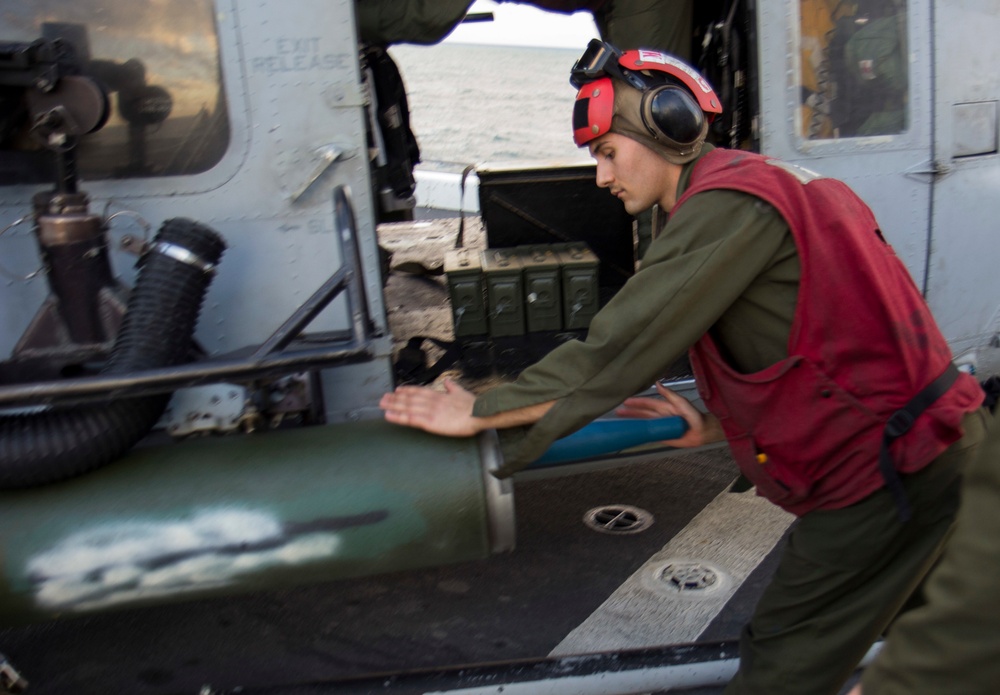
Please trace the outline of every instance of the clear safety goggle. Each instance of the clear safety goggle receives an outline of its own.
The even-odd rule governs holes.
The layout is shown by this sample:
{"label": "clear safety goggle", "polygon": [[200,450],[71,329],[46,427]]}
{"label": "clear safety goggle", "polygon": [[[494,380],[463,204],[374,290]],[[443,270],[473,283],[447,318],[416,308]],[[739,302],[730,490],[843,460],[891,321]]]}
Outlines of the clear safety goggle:
{"label": "clear safety goggle", "polygon": [[584,53],[575,63],[571,70],[570,84],[578,90],[588,83],[607,76],[615,77],[624,81],[639,90],[645,90],[653,86],[641,74],[621,67],[620,63],[623,53],[612,45],[597,39],[592,39]]}

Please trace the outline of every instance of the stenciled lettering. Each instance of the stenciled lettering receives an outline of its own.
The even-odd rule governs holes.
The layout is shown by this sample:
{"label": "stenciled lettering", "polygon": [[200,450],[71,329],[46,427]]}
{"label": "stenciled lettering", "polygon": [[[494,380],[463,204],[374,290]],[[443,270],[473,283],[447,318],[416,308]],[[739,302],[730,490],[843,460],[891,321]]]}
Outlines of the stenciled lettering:
{"label": "stenciled lettering", "polygon": [[270,74],[318,71],[329,71],[345,69],[347,65],[345,54],[331,53],[323,53],[320,44],[320,37],[280,37],[274,40],[274,53],[270,55],[258,56],[251,59],[250,64],[252,72]]}

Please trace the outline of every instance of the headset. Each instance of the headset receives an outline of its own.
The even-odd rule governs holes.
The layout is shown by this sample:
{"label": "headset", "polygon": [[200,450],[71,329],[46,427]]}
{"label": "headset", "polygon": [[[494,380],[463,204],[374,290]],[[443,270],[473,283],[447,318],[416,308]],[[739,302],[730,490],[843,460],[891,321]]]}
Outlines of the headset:
{"label": "headset", "polygon": [[643,124],[654,139],[682,152],[690,149],[705,137],[708,123],[722,112],[721,102],[705,79],[686,63],[664,53],[643,49],[631,50],[624,52],[605,42],[593,39],[571,70],[570,82],[578,91],[573,117],[574,141],[581,146],[607,132],[611,126],[614,98],[612,77],[622,80],[642,93],[640,116]]}

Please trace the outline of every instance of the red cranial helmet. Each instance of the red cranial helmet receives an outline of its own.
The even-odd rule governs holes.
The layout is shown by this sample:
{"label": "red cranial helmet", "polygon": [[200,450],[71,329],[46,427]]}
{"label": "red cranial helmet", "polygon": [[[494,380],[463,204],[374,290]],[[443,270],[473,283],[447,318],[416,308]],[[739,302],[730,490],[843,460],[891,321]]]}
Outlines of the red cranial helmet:
{"label": "red cranial helmet", "polygon": [[652,137],[663,145],[683,151],[691,148],[705,137],[708,122],[722,112],[721,102],[707,81],[695,70],[684,62],[665,53],[644,49],[630,50],[623,53],[610,44],[594,39],[572,69],[570,82],[579,89],[573,115],[574,142],[581,146],[609,131],[613,114],[614,88],[613,77],[640,91],[642,96],[639,116]]}

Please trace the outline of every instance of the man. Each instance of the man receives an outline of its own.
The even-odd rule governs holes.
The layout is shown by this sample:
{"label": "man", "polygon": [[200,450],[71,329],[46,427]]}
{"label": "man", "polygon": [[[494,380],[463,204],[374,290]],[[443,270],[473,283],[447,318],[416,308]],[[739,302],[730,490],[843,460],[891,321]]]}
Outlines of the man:
{"label": "man", "polygon": [[594,318],[586,340],[566,343],[510,383],[476,397],[448,381],[444,391],[403,386],[381,400],[387,421],[461,437],[489,429],[531,425],[498,474],[509,475],[539,457],[555,439],[567,435],[652,383],[687,349],[708,414],[703,415],[683,399],[662,388],[663,401],[626,399],[623,414],[680,414],[690,423],[689,431],[672,445],[694,446],[726,438],[740,469],[762,495],[799,517],[775,575],[741,637],[741,665],[727,693],[835,693],[933,564],[957,509],[959,471],[983,435],[982,391],[974,379],[951,366],[949,349],[902,263],[882,238],[870,210],[844,184],[766,157],[706,145],[707,121],[721,110],[714,91],[692,68],[667,55],[650,51],[625,52],[595,40],[575,66],[574,138],[597,159],[596,180],[634,214],[655,204],[671,214],[636,274]]}

